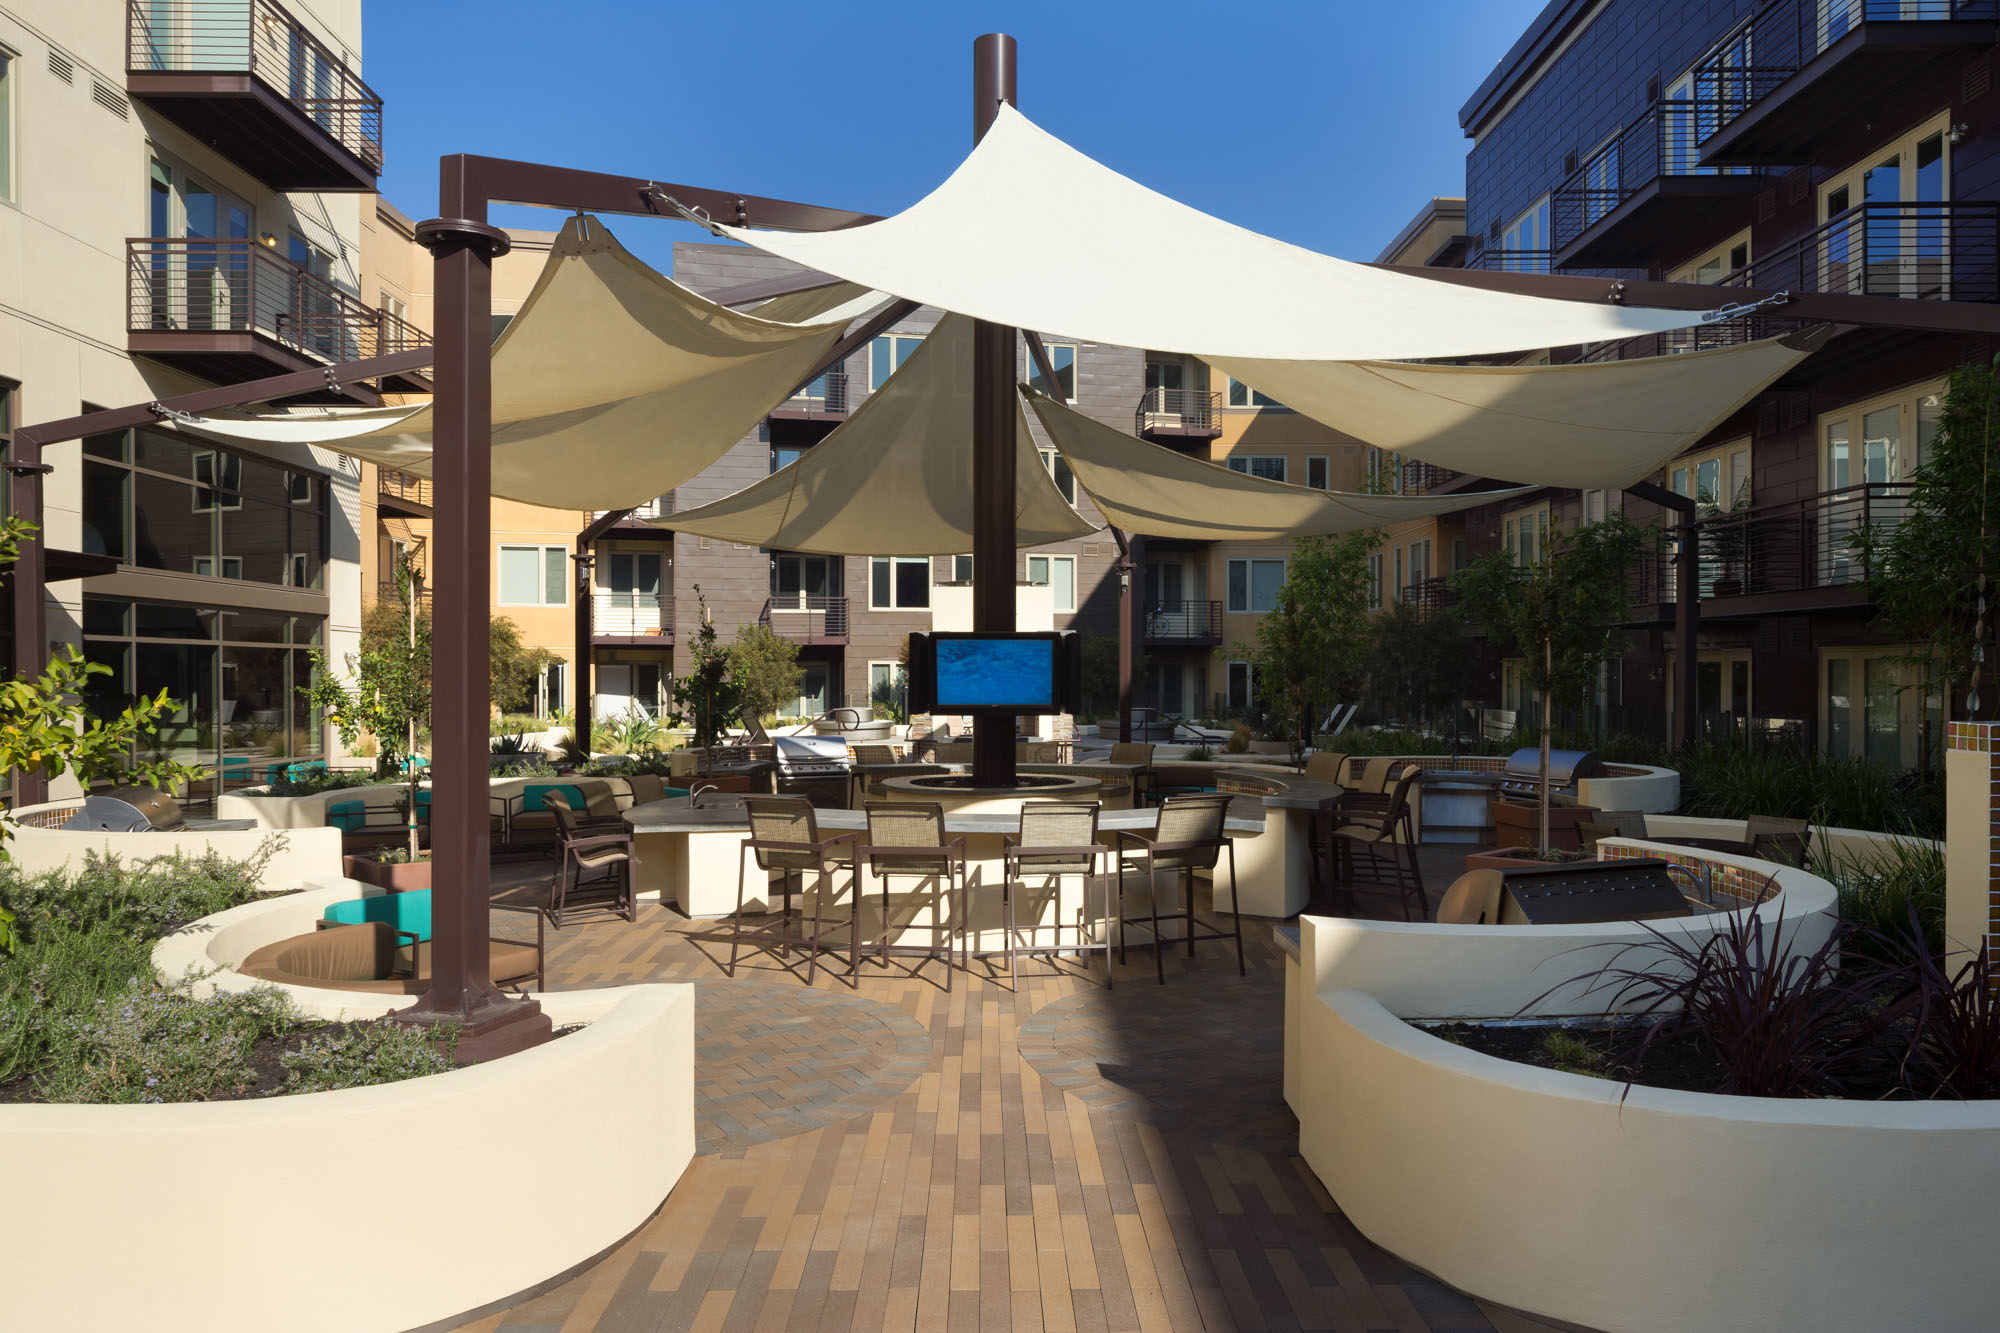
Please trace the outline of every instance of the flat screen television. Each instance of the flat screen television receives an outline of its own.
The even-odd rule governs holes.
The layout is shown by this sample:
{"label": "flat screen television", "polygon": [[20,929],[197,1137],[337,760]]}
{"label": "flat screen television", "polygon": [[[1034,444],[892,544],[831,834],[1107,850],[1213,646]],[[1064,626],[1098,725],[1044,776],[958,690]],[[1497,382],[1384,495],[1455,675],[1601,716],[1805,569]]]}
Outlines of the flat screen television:
{"label": "flat screen television", "polygon": [[931,632],[910,635],[909,685],[912,711],[963,714],[984,712],[1043,713],[1074,711],[1080,702],[1080,657],[1073,632],[994,634],[971,632]]}

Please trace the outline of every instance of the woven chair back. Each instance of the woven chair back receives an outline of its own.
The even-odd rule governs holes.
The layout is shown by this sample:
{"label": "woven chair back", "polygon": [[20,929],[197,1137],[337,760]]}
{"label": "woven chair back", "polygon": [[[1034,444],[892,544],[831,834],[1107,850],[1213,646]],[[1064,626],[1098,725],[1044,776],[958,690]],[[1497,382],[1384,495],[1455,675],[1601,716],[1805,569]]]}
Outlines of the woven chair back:
{"label": "woven chair back", "polygon": [[1033,847],[1085,847],[1096,843],[1100,804],[1096,802],[1060,801],[1027,801],[1021,809],[1018,860],[1021,865],[1047,871],[1070,871],[1084,874],[1094,867],[1091,857],[1072,854],[1033,855]]}
{"label": "woven chair back", "polygon": [[750,823],[751,845],[759,868],[766,870],[819,870],[824,868],[821,856],[816,851],[773,849],[768,844],[812,844],[820,841],[814,811],[809,801],[795,797],[746,796],[742,802]]}
{"label": "woven chair back", "polygon": [[1192,842],[1206,844],[1187,850],[1160,855],[1153,861],[1157,869],[1213,869],[1218,862],[1230,797],[1218,794],[1171,795],[1160,807],[1155,841],[1163,843]]}

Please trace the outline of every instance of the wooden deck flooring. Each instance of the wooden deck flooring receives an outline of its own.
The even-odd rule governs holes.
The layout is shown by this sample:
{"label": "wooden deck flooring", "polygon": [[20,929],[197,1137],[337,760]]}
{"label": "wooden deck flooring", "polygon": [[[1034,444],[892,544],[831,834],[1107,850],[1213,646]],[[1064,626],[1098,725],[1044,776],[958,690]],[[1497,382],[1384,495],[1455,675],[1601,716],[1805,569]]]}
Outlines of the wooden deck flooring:
{"label": "wooden deck flooring", "polygon": [[[977,966],[945,993],[937,963],[865,963],[853,989],[840,963],[811,990],[762,953],[726,980],[719,928],[647,904],[638,923],[577,924],[552,937],[551,989],[685,979],[697,983],[699,1153],[658,1215],[600,1264],[546,1294],[464,1327],[484,1333],[643,1333],[649,1331],[1100,1330],[1495,1330],[1522,1333],[1559,1327],[1482,1303],[1422,1275],[1370,1244],[1345,1220],[1296,1152],[1296,1122],[1281,1099],[1282,963],[1267,922],[1245,922],[1250,975],[1240,979],[1226,944],[1171,954],[1166,987],[1154,984],[1150,951],[1135,949],[1112,991],[1071,963],[1024,962],[1018,995]],[[496,867],[496,878],[546,874],[546,863]]]}

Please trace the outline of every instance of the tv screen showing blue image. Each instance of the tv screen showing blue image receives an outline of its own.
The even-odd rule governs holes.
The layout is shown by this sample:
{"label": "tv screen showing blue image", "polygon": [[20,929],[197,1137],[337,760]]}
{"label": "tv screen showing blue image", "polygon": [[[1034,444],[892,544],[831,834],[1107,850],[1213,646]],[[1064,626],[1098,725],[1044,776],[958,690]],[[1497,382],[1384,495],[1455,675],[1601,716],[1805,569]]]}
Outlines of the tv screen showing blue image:
{"label": "tv screen showing blue image", "polygon": [[1016,707],[1022,709],[1055,709],[1055,639],[1049,638],[939,638],[936,644],[935,693],[937,710]]}

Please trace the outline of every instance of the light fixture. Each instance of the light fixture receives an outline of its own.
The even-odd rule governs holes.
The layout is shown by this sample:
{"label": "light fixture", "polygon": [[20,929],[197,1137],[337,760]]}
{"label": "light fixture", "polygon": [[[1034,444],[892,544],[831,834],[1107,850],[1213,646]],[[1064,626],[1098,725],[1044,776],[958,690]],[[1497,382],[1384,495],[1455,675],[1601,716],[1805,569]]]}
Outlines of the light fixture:
{"label": "light fixture", "polygon": [[1969,124],[1961,122],[1951,124],[1947,131],[1946,138],[1951,145],[1957,146],[1972,132]]}
{"label": "light fixture", "polygon": [[277,239],[273,233],[267,231],[260,233],[259,239],[266,248],[275,248],[277,243]]}

